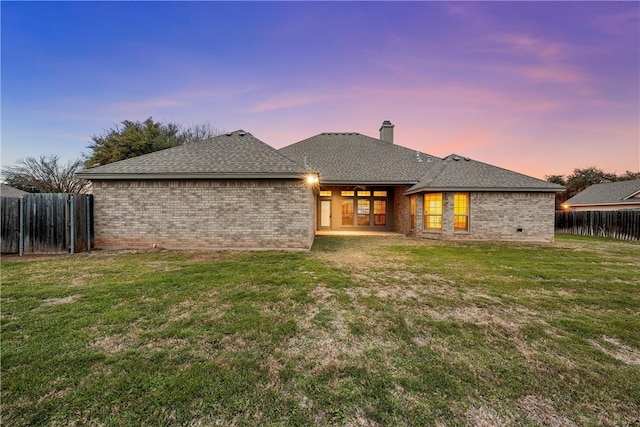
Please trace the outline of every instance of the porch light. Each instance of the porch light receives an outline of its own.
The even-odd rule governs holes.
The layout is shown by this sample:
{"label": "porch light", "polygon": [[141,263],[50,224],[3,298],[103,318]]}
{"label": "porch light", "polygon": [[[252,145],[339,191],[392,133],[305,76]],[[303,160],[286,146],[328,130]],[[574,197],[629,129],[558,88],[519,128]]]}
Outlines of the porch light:
{"label": "porch light", "polygon": [[307,185],[312,186],[317,185],[319,182],[319,176],[316,174],[307,174],[305,178],[305,183],[306,181]]}

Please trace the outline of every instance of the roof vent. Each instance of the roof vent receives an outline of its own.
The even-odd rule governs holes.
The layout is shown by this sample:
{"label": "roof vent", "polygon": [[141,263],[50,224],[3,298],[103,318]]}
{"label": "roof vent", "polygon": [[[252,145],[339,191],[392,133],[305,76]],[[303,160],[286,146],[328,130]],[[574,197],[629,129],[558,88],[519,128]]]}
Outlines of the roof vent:
{"label": "roof vent", "polygon": [[459,161],[460,159],[460,157],[456,155],[456,156],[453,157],[454,162],[455,161]]}
{"label": "roof vent", "polygon": [[227,133],[224,135],[228,137],[232,136],[232,133]]}
{"label": "roof vent", "polygon": [[423,160],[420,155],[420,152],[416,151],[416,160],[418,163],[422,163],[423,161]]}
{"label": "roof vent", "polygon": [[470,158],[466,157],[464,157],[465,162],[466,161],[470,161]]}
{"label": "roof vent", "polygon": [[242,131],[237,134],[241,137],[247,136],[246,135],[247,133],[243,131]]}

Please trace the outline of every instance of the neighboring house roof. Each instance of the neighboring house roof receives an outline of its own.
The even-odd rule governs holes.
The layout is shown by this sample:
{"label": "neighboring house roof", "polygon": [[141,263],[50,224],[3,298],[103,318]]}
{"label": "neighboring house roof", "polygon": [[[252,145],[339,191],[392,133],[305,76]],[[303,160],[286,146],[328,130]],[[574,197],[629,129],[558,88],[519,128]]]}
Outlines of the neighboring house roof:
{"label": "neighboring house roof", "polygon": [[326,184],[415,184],[429,169],[442,161],[437,157],[357,133],[323,133],[280,149],[281,153],[314,171],[319,173],[321,183]]}
{"label": "neighboring house roof", "polygon": [[591,205],[599,205],[640,203],[640,180],[630,180],[628,181],[620,181],[608,183],[594,184],[566,201],[565,204],[570,206]]}
{"label": "neighboring house roof", "polygon": [[27,192],[13,187],[12,187],[3,183],[1,184],[0,185],[0,194],[2,197],[6,197],[21,198],[30,193]]}
{"label": "neighboring house roof", "polygon": [[270,146],[244,131],[239,130],[202,141],[194,142],[85,170],[77,174],[80,178],[91,179],[160,179],[178,178],[187,179],[210,178],[288,178],[299,177],[305,173],[305,168],[286,157]]}
{"label": "neighboring house roof", "polygon": [[558,192],[564,190],[562,186],[538,179],[461,156],[453,154],[446,157],[422,177],[419,182],[407,190],[407,194],[423,191],[525,191],[548,192]]}

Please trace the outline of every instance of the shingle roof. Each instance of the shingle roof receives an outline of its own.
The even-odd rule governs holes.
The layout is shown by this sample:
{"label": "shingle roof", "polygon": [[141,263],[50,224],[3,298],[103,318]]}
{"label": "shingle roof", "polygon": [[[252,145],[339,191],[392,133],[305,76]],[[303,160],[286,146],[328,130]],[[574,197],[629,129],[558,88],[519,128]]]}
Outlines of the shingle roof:
{"label": "shingle roof", "polygon": [[622,181],[592,185],[565,202],[570,206],[581,205],[613,204],[636,203],[640,203],[640,180],[631,180],[627,181]]}
{"label": "shingle roof", "polygon": [[86,179],[152,178],[221,178],[246,177],[259,178],[292,177],[299,176],[305,172],[305,168],[286,157],[273,148],[246,132],[240,130],[197,142],[190,143],[93,168],[81,172],[77,175]]}
{"label": "shingle roof", "polygon": [[319,173],[321,182],[327,184],[356,183],[414,184],[431,168],[442,160],[437,157],[357,133],[323,133],[280,149],[281,153],[303,165],[307,165],[313,170]]}
{"label": "shingle roof", "polygon": [[6,197],[21,198],[29,193],[25,191],[12,187],[1,182],[0,187],[0,194],[2,197]]}
{"label": "shingle roof", "polygon": [[543,191],[556,192],[564,190],[561,186],[518,173],[453,154],[446,158],[422,177],[419,182],[410,188],[406,193],[413,193],[428,190],[451,191]]}

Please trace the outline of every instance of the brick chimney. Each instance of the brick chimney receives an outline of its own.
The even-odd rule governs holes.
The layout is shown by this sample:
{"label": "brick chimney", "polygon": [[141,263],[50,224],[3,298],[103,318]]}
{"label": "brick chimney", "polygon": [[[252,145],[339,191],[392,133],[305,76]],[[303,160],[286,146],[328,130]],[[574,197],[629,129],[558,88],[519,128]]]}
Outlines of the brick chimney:
{"label": "brick chimney", "polygon": [[380,140],[393,144],[394,140],[393,134],[393,130],[394,126],[389,120],[385,120],[382,124],[382,125],[379,131],[380,131]]}

